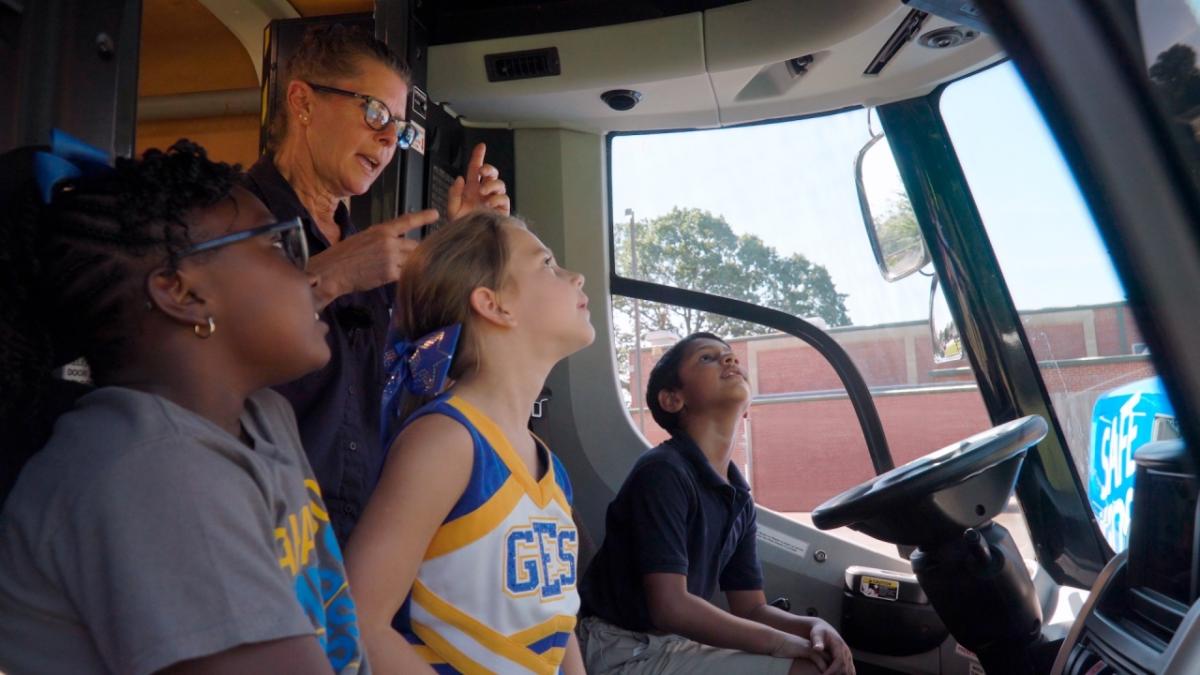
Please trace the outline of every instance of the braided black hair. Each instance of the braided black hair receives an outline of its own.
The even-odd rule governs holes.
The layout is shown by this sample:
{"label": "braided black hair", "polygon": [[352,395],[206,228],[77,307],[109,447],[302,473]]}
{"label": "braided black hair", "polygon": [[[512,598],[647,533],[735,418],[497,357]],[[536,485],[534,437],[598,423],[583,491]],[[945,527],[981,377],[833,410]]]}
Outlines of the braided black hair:
{"label": "braided black hair", "polygon": [[[188,217],[195,209],[208,207],[227,197],[240,178],[240,167],[209,160],[203,147],[182,139],[165,151],[149,150],[139,159],[117,159],[113,172],[60,183],[49,205],[42,205],[27,168],[31,163],[27,149],[1,157],[11,204],[0,215],[6,221],[0,228],[0,430],[6,465],[17,465],[46,441],[52,420],[46,407],[53,368],[83,355],[98,382],[122,364],[137,310],[146,311],[144,285],[147,274],[159,265],[175,265],[178,253],[190,244]],[[5,472],[0,484],[15,478],[15,470]],[[0,496],[8,486],[0,485]]]}

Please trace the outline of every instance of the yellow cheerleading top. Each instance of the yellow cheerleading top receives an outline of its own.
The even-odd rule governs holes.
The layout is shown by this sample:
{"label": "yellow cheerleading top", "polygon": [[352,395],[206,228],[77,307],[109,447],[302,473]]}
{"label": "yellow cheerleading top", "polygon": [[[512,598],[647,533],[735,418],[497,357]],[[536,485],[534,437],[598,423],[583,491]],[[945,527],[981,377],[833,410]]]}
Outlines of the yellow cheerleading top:
{"label": "yellow cheerleading top", "polygon": [[577,588],[578,535],[571,513],[572,489],[564,467],[539,439],[536,444],[547,469],[540,481],[532,476],[498,426],[482,412],[460,398],[446,394],[417,411],[406,423],[428,414],[445,415],[459,422],[470,432],[474,445],[474,460],[469,484],[430,542],[410,594],[396,620],[396,626],[439,673],[559,673],[580,604]]}

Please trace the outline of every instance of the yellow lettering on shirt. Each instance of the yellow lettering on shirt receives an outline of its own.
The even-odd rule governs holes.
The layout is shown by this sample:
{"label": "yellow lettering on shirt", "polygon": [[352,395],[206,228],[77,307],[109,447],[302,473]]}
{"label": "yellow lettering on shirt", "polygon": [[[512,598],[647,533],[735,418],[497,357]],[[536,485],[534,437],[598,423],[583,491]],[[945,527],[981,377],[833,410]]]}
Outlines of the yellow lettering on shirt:
{"label": "yellow lettering on shirt", "polygon": [[304,564],[301,553],[303,546],[303,534],[300,530],[299,521],[296,514],[288,514],[289,531],[291,536],[289,543],[292,549],[292,557],[302,565]]}
{"label": "yellow lettering on shirt", "polygon": [[[287,570],[294,576],[298,575],[301,568],[309,564],[310,556],[315,552],[317,538],[323,522],[328,522],[328,515],[316,500],[303,507],[298,514],[287,515],[288,527],[275,528],[274,534],[280,554],[279,561],[280,567]],[[318,496],[320,491],[315,489],[316,481],[308,481]]]}
{"label": "yellow lettering on shirt", "polygon": [[327,513],[321,506],[321,492],[318,484],[316,480],[310,478],[305,480],[305,485],[312,495],[309,506],[312,510],[313,514],[318,521],[325,522],[329,522],[329,517]]}
{"label": "yellow lettering on shirt", "polygon": [[279,545],[282,551],[282,555],[279,559],[280,567],[291,572],[293,577],[299,573],[299,565],[294,556],[292,547],[289,539],[287,530],[281,527],[274,530],[275,538]]}
{"label": "yellow lettering on shirt", "polygon": [[300,557],[303,565],[307,565],[309,560],[309,553],[315,550],[315,546],[316,536],[320,526],[313,514],[310,508],[307,506],[302,510],[301,517],[303,527],[302,532],[302,540]]}

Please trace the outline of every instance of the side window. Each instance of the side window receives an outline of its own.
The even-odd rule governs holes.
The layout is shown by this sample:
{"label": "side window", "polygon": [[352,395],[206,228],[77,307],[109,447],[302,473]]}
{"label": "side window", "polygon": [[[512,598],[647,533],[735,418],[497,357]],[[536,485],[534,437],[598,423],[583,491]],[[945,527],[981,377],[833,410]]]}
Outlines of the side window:
{"label": "side window", "polygon": [[1171,121],[1190,166],[1193,180],[1200,184],[1200,65],[1197,60],[1200,49],[1200,4],[1186,0],[1136,0],[1137,25],[1148,75]]}
{"label": "side window", "polygon": [[[738,435],[733,460],[751,484],[758,504],[801,519],[826,499],[874,474],[867,448],[848,397],[831,365],[803,342],[760,325],[714,314],[692,311],[690,318],[693,325],[646,330],[639,351],[625,325],[617,328],[627,343],[621,347],[633,362],[621,370],[623,384],[632,381],[629,411],[635,425],[652,445],[670,437],[654,421],[643,400],[649,372],[665,349],[689,331],[702,330],[725,336],[749,376],[753,398],[749,413]],[[635,304],[647,319],[688,311],[681,307],[617,297],[614,312],[618,319]],[[824,444],[810,439],[826,439]]]}
{"label": "side window", "polygon": [[1174,416],[1129,308],[1127,298],[1081,194],[1041,116],[1014,68],[1006,63],[953,84],[942,94],[941,110],[1050,396],[1058,421],[1107,541],[1118,551],[1127,547],[1134,472],[1133,451],[1150,440],[1176,436]]}
{"label": "side window", "polygon": [[[612,217],[617,275],[737,299],[797,315],[826,328],[852,358],[871,391],[897,466],[991,426],[973,374],[965,361],[934,363],[928,320],[931,278],[919,273],[891,283],[884,281],[867,238],[855,189],[854,159],[870,137],[866,111],[856,110],[812,118],[729,129],[613,136],[611,146]],[[662,349],[691,332],[706,330],[729,339],[750,374],[753,400],[735,459],[745,469],[758,504],[802,521],[822,502],[874,475],[861,428],[845,390],[830,364],[805,342],[754,323],[680,307],[615,296],[613,302],[614,337],[624,396],[634,423],[651,444],[667,437],[645,410],[645,382]],[[894,556],[895,548],[847,530],[841,534]],[[1014,507],[1007,525],[1023,543],[1024,522]]]}

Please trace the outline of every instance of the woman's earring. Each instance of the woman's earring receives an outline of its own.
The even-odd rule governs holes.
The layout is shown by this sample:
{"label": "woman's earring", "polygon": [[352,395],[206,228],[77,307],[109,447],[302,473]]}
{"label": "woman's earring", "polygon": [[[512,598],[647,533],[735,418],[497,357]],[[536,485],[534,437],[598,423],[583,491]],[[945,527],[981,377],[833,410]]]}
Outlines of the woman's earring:
{"label": "woman's earring", "polygon": [[193,326],[194,334],[201,339],[206,339],[212,336],[216,328],[214,317],[210,316],[207,319],[207,332],[201,332],[206,327],[201,324],[196,324]]}
{"label": "woman's earring", "polygon": [[302,123],[307,124],[309,121],[309,116],[306,114],[300,114],[300,119]]}

